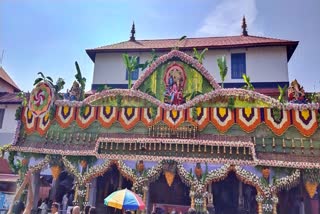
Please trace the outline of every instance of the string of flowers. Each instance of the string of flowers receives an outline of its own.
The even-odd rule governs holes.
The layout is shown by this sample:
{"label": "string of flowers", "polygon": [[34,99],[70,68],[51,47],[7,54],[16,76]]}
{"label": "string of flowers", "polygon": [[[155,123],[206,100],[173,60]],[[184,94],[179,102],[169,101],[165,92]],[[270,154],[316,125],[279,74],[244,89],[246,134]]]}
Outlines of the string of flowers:
{"label": "string of flowers", "polygon": [[299,184],[300,180],[300,178],[301,174],[299,169],[296,169],[292,174],[275,180],[275,181],[272,187],[271,186],[271,191],[276,193],[283,189],[290,189],[295,186]]}

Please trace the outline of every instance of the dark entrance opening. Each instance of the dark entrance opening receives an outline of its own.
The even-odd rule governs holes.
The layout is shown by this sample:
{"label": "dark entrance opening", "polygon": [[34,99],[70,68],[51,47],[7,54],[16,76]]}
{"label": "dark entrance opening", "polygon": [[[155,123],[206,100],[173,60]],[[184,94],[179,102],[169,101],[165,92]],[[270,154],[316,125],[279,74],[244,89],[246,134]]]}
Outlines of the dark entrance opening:
{"label": "dark entrance opening", "polygon": [[110,168],[104,175],[97,178],[97,192],[96,203],[97,213],[116,214],[114,213],[121,214],[121,210],[115,209],[104,205],[104,198],[105,198],[113,192],[117,190],[126,188],[131,190],[132,186],[132,181],[128,180],[121,175],[119,171],[115,165],[112,165]]}
{"label": "dark entrance opening", "polygon": [[149,197],[149,205],[148,210],[151,212],[154,205],[157,206],[153,208],[163,209],[162,210],[163,213],[167,213],[174,209],[179,213],[180,210],[183,211],[190,207],[190,199],[189,194],[190,188],[184,184],[178,175],[175,175],[174,180],[171,186],[168,185],[165,177],[162,172],[158,179],[154,182],[150,184]]}
{"label": "dark entrance opening", "polygon": [[215,214],[257,214],[257,205],[255,197],[257,193],[256,188],[246,184],[242,184],[242,189],[243,203],[240,202],[239,197],[240,196],[239,192],[239,188],[240,182],[237,178],[235,172],[230,172],[228,176],[224,180],[212,184],[212,190],[215,210]]}

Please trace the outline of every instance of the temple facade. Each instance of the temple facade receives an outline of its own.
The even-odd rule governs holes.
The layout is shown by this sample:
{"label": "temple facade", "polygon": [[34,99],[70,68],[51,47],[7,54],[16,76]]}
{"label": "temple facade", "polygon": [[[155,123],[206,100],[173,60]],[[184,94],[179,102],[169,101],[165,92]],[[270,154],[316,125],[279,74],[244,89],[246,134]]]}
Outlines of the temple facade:
{"label": "temple facade", "polygon": [[[147,205],[143,213],[166,213],[170,212],[184,213],[191,207],[202,213],[293,213],[304,204],[306,213],[319,214],[318,192],[320,161],[319,103],[315,99],[306,97],[302,88],[297,81],[289,85],[286,73],[280,81],[288,83],[288,96],[285,88],[279,87],[279,100],[258,92],[245,74],[240,83],[246,88],[227,88],[209,72],[200,57],[190,56],[188,51],[175,47],[171,50],[151,59],[137,79],[129,89],[104,87],[85,98],[81,75],[78,68],[75,82],[67,97],[60,98],[55,83],[45,79],[39,80],[30,95],[27,105],[21,107],[14,143],[3,151],[8,151],[13,165],[16,156],[25,157],[21,161],[19,186],[15,195],[15,201],[25,194],[27,198],[26,210],[30,211],[37,208],[41,186],[39,181],[41,172],[50,168],[52,173],[53,187],[47,197],[62,204],[64,196],[71,200],[71,204],[83,206],[89,205],[97,207],[98,213],[121,213],[103,205],[104,198],[117,189],[129,188],[139,194]],[[107,80],[125,72],[115,69],[104,75],[99,70],[99,65],[95,65],[94,90],[95,84],[108,84]],[[121,67],[131,75],[138,67],[137,57],[127,55],[126,67]],[[228,52],[222,51],[218,61],[225,65],[215,67],[215,74],[220,69],[232,69],[231,57],[222,57]],[[289,44],[280,50],[288,61],[294,49]],[[100,55],[88,51],[90,57],[98,62]],[[249,73],[252,80],[262,78]],[[246,51],[251,52],[251,47],[241,47]],[[104,76],[104,80],[98,81]]]}

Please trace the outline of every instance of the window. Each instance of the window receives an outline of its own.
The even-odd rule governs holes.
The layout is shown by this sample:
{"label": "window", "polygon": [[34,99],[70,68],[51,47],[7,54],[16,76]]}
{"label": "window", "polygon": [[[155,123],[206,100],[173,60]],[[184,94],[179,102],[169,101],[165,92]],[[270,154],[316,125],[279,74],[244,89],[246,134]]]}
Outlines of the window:
{"label": "window", "polygon": [[231,54],[231,78],[234,79],[242,79],[242,75],[245,74],[246,74],[246,57],[245,53],[234,53],[236,54]]}
{"label": "window", "polygon": [[4,117],[5,109],[0,109],[0,130],[2,128],[3,122]]}
{"label": "window", "polygon": [[[137,80],[139,76],[139,69],[135,69],[137,70],[132,71],[131,76],[131,80]],[[140,57],[137,57],[137,62],[139,65],[140,61]],[[126,71],[126,80],[128,80],[128,71]]]}

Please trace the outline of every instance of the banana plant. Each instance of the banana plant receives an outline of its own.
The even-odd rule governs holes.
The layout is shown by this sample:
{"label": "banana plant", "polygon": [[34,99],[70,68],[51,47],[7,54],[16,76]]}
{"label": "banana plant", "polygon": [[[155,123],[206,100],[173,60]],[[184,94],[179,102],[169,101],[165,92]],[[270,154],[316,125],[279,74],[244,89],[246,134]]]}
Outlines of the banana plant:
{"label": "banana plant", "polygon": [[130,90],[132,83],[132,72],[138,68],[139,68],[138,57],[136,56],[130,56],[127,54],[122,54],[123,61],[126,67],[128,74],[128,87]]}
{"label": "banana plant", "polygon": [[35,85],[42,81],[47,82],[53,86],[54,84],[53,85],[53,80],[50,76],[46,76],[41,72],[36,73],[41,76],[40,77],[36,79],[33,85]]}
{"label": "banana plant", "polygon": [[278,101],[282,103],[284,103],[284,97],[287,89],[287,85],[286,84],[283,88],[279,85],[278,84],[278,88],[280,95],[279,93]]}
{"label": "banana plant", "polygon": [[151,58],[150,60],[146,60],[146,62],[142,64],[139,64],[139,68],[141,68],[143,70],[152,64],[158,57],[158,56],[153,48],[151,54]]}
{"label": "banana plant", "polygon": [[228,69],[226,61],[226,57],[224,56],[220,57],[217,58],[217,63],[220,71],[220,75],[222,83],[222,85],[221,83],[223,89],[224,85],[225,78],[227,74]]}
{"label": "banana plant", "polygon": [[193,52],[194,58],[198,60],[200,64],[203,64],[203,60],[205,59],[205,54],[208,50],[208,48],[206,48],[201,52],[199,53],[196,48],[193,48]]}
{"label": "banana plant", "polygon": [[76,79],[80,85],[81,89],[81,92],[80,99],[83,100],[85,95],[84,90],[85,92],[86,79],[87,78],[83,77],[78,63],[79,62],[75,61],[75,64],[77,72],[75,76]]}
{"label": "banana plant", "polygon": [[250,81],[250,77],[245,74],[242,75],[244,81],[246,84],[244,87],[245,89],[250,90],[254,90],[254,86],[252,85]]}

